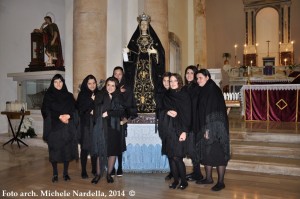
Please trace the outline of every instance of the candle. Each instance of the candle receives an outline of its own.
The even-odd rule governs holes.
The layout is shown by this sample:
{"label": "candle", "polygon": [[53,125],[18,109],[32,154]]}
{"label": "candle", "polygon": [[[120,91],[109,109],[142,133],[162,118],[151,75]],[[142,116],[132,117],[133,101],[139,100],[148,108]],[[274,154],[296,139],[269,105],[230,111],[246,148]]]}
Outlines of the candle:
{"label": "candle", "polygon": [[284,61],[285,63],[285,67],[286,65],[287,59],[285,57]]}
{"label": "candle", "polygon": [[237,52],[237,46],[239,45],[235,44],[234,46],[235,50],[235,66],[236,66]]}

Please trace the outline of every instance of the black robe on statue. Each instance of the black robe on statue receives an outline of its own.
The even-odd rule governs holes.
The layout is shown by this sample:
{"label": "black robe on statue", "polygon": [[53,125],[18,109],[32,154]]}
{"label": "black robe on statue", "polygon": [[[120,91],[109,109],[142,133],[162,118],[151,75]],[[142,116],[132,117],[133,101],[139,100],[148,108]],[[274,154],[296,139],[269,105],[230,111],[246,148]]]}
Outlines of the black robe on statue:
{"label": "black robe on statue", "polygon": [[[165,72],[165,52],[163,47],[158,37],[150,24],[149,23],[148,34],[143,36],[140,31],[140,27],[138,26],[130,40],[127,46],[130,50],[128,62],[123,62],[124,66],[125,74],[125,80],[129,87],[133,89],[134,96],[136,101],[138,112],[143,112],[148,113],[155,112],[155,104],[154,93],[157,92],[157,89],[162,87],[162,77]],[[153,54],[149,55],[146,49],[151,49],[153,48],[157,50],[157,55]]]}
{"label": "black robe on statue", "polygon": [[[75,108],[75,100],[72,93],[69,93],[64,81],[62,90],[57,90],[54,86],[54,79],[52,79],[50,86],[46,92],[44,97],[42,106],[41,110],[44,121],[43,140],[48,143],[49,157],[49,162],[56,162],[61,163],[73,160],[78,158],[78,142],[77,137],[78,115]],[[69,114],[71,118],[69,120],[68,125],[60,121],[59,116],[64,114]]]}
{"label": "black robe on statue", "polygon": [[[179,142],[179,138],[182,132],[186,132],[187,136],[190,131],[191,119],[191,102],[189,99],[189,94],[182,90],[179,91],[170,89],[170,90],[167,94],[163,99],[163,107],[164,115],[162,120],[164,131],[167,132],[166,139],[166,153],[168,157],[181,157],[181,158],[185,157],[187,151],[186,146],[188,139],[184,140],[186,141]],[[166,114],[169,110],[173,110],[177,112],[177,116],[173,118]]]}
{"label": "black robe on statue", "polygon": [[[225,103],[223,95],[221,89],[217,86],[213,80],[209,79],[203,87],[199,87],[198,96],[194,99],[193,104],[193,108],[197,111],[193,113],[194,117],[193,122],[193,131],[197,133],[196,147],[198,158],[202,164],[212,166],[226,166],[230,158],[229,127],[227,112]],[[206,131],[210,131],[208,133],[209,139],[205,139],[204,135]]]}

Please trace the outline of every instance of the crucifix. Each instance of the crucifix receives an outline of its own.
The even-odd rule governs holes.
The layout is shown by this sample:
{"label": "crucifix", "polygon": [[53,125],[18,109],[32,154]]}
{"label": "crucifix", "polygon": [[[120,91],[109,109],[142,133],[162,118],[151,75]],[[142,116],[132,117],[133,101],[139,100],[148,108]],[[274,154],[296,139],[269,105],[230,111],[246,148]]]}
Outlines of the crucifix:
{"label": "crucifix", "polygon": [[270,41],[269,40],[265,41],[268,43],[268,52],[267,57],[269,57],[269,45]]}

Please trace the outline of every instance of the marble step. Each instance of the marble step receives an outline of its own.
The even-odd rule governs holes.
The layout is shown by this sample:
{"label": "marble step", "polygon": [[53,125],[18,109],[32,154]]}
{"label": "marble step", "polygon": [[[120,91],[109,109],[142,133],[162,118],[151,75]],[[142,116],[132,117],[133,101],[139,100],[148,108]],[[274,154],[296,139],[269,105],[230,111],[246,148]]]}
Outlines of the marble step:
{"label": "marble step", "polygon": [[300,144],[286,143],[271,143],[273,142],[268,143],[264,142],[244,141],[240,141],[232,140],[231,143],[231,153],[235,155],[245,155],[256,156],[271,157],[292,158],[296,159],[300,159]]}
{"label": "marble step", "polygon": [[300,134],[293,133],[289,133],[261,132],[252,132],[242,131],[230,130],[230,138],[231,140],[244,141],[266,142],[271,143],[269,142],[282,143],[289,143],[300,144]]}
{"label": "marble step", "polygon": [[300,176],[300,160],[298,159],[284,158],[268,157],[264,157],[244,155],[237,155],[233,154],[231,159],[228,164],[227,169],[230,170],[246,171],[251,172],[265,173],[272,174],[290,175],[293,176]]}

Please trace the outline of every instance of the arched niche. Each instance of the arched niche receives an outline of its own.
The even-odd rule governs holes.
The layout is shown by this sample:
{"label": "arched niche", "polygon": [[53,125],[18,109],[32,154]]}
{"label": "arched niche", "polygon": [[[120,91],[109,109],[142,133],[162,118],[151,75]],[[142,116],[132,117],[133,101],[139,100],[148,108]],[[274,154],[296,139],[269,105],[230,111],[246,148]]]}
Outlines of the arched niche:
{"label": "arched niche", "polygon": [[[283,65],[293,63],[294,55],[293,41],[291,37],[291,0],[243,0],[245,13],[245,40],[243,58],[243,64],[249,66],[251,65],[256,66],[263,66],[263,62],[262,58],[271,57],[275,57],[275,65]],[[268,43],[269,45],[269,52],[268,49]]]}
{"label": "arched niche", "polygon": [[271,7],[266,7],[262,9],[261,9],[257,12],[256,19],[256,32],[257,54],[257,60],[258,66],[262,66],[263,65],[262,58],[265,57],[275,57],[275,64],[279,66],[279,30],[280,32],[278,20],[279,22],[279,15],[277,10]]}

